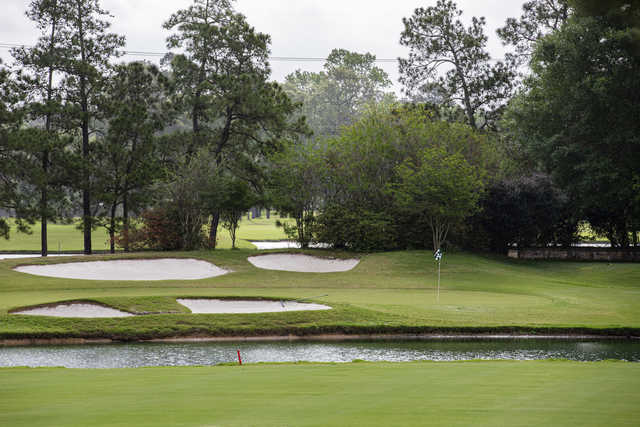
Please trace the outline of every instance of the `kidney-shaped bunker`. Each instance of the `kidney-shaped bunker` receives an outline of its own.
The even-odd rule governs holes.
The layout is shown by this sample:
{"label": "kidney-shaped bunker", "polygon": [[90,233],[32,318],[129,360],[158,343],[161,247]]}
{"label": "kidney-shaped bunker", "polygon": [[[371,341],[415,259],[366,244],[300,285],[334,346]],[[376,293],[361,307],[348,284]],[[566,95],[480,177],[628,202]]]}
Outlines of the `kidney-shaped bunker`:
{"label": "kidney-shaped bunker", "polygon": [[141,259],[137,260],[120,260],[98,261],[22,266],[16,267],[15,271],[41,276],[76,279],[97,280],[120,280],[143,281],[168,280],[193,280],[213,277],[222,275],[229,272],[208,262],[194,259]]}
{"label": "kidney-shaped bunker", "polygon": [[270,270],[277,270],[299,272],[312,272],[317,273],[340,272],[348,271],[354,268],[360,261],[356,259],[331,259],[314,257],[300,254],[271,254],[249,257],[248,261],[258,268]]}

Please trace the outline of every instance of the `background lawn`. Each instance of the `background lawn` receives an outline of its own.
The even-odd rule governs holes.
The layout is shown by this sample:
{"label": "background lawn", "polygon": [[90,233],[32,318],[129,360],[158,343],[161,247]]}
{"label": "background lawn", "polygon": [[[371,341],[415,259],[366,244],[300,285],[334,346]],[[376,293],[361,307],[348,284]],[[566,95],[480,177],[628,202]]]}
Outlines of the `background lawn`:
{"label": "background lawn", "polygon": [[[280,218],[276,215],[271,215],[270,219],[263,217],[249,220],[244,216],[238,229],[236,245],[241,248],[251,249],[256,247],[247,240],[277,240],[288,239],[283,230],[275,226],[275,221]],[[55,254],[59,249],[63,251],[74,251],[81,252],[83,248],[83,232],[77,229],[75,224],[48,224],[48,250]],[[0,251],[40,251],[40,222],[32,226],[32,234],[18,233],[13,226],[9,240],[0,239]],[[109,250],[109,239],[108,234],[104,228],[98,228],[92,232],[92,249],[99,251]],[[218,246],[222,249],[231,249],[231,241],[227,230],[220,226],[218,230]]]}
{"label": "background lawn", "polygon": [[206,426],[292,425],[301,426],[435,425],[452,426],[532,426],[613,426],[636,425],[640,415],[640,364],[621,362],[598,362],[592,363],[557,361],[516,362],[512,361],[484,361],[480,362],[445,362],[314,364],[273,364],[261,365],[94,370],[9,368],[0,370],[0,425],[28,427],[58,425],[101,426]]}

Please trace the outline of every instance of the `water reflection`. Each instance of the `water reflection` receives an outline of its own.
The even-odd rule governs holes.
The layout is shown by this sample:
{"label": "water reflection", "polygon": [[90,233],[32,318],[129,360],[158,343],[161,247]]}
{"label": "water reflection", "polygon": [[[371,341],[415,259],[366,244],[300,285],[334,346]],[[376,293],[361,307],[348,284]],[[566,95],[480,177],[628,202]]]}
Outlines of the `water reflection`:
{"label": "water reflection", "polygon": [[529,360],[559,358],[581,361],[593,361],[611,359],[640,362],[640,342],[624,340],[582,341],[568,340],[514,339],[510,340],[445,340],[411,341],[343,342],[332,343],[318,342],[232,343],[149,343],[66,346],[0,347],[0,367],[21,366],[41,367],[62,366],[70,368],[121,368],[128,367],[213,365],[237,360],[236,350],[240,350],[244,363],[309,361],[322,362],[349,362],[357,359],[371,361],[407,361],[424,360],[445,361],[483,359]]}

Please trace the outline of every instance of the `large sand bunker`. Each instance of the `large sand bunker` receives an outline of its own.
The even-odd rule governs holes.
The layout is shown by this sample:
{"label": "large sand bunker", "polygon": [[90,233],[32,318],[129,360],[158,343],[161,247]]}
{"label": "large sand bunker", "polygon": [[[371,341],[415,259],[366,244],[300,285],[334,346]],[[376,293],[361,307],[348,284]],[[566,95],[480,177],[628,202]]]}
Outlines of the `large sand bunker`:
{"label": "large sand bunker", "polygon": [[215,313],[266,313],[275,312],[329,310],[331,307],[319,304],[308,303],[304,303],[296,301],[279,301],[257,300],[230,300],[208,299],[179,299],[176,301],[190,309],[192,313],[198,314]]}
{"label": "large sand bunker", "polygon": [[94,280],[120,280],[143,281],[168,280],[193,280],[219,276],[229,272],[207,262],[194,259],[145,259],[143,260],[122,260],[100,261],[22,266],[15,268],[16,271],[35,275],[62,278]]}
{"label": "large sand bunker", "polygon": [[63,303],[55,305],[32,308],[25,309],[20,311],[13,312],[12,314],[31,315],[76,318],[106,318],[127,317],[134,316],[132,314],[96,304],[86,303],[72,303]]}
{"label": "large sand bunker", "polygon": [[331,259],[314,257],[300,254],[270,254],[258,256],[249,257],[248,261],[258,268],[270,270],[275,270],[299,272],[312,272],[317,273],[340,272],[348,271],[354,268],[360,261],[356,259]]}

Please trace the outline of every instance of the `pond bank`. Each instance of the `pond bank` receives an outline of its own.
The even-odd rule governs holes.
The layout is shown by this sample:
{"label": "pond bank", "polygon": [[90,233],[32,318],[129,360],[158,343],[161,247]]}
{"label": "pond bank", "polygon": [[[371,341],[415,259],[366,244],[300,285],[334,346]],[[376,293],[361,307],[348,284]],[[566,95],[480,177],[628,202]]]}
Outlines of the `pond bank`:
{"label": "pond bank", "polygon": [[239,335],[225,336],[183,336],[142,339],[94,338],[28,338],[0,339],[0,346],[73,345],[113,344],[126,342],[145,343],[169,343],[246,342],[279,342],[312,341],[333,342],[366,340],[367,341],[387,341],[396,340],[417,341],[440,340],[575,340],[587,339],[608,340],[628,340],[633,341],[640,340],[640,335],[590,334],[581,333],[533,334],[434,334],[350,334],[280,335],[243,336]]}

